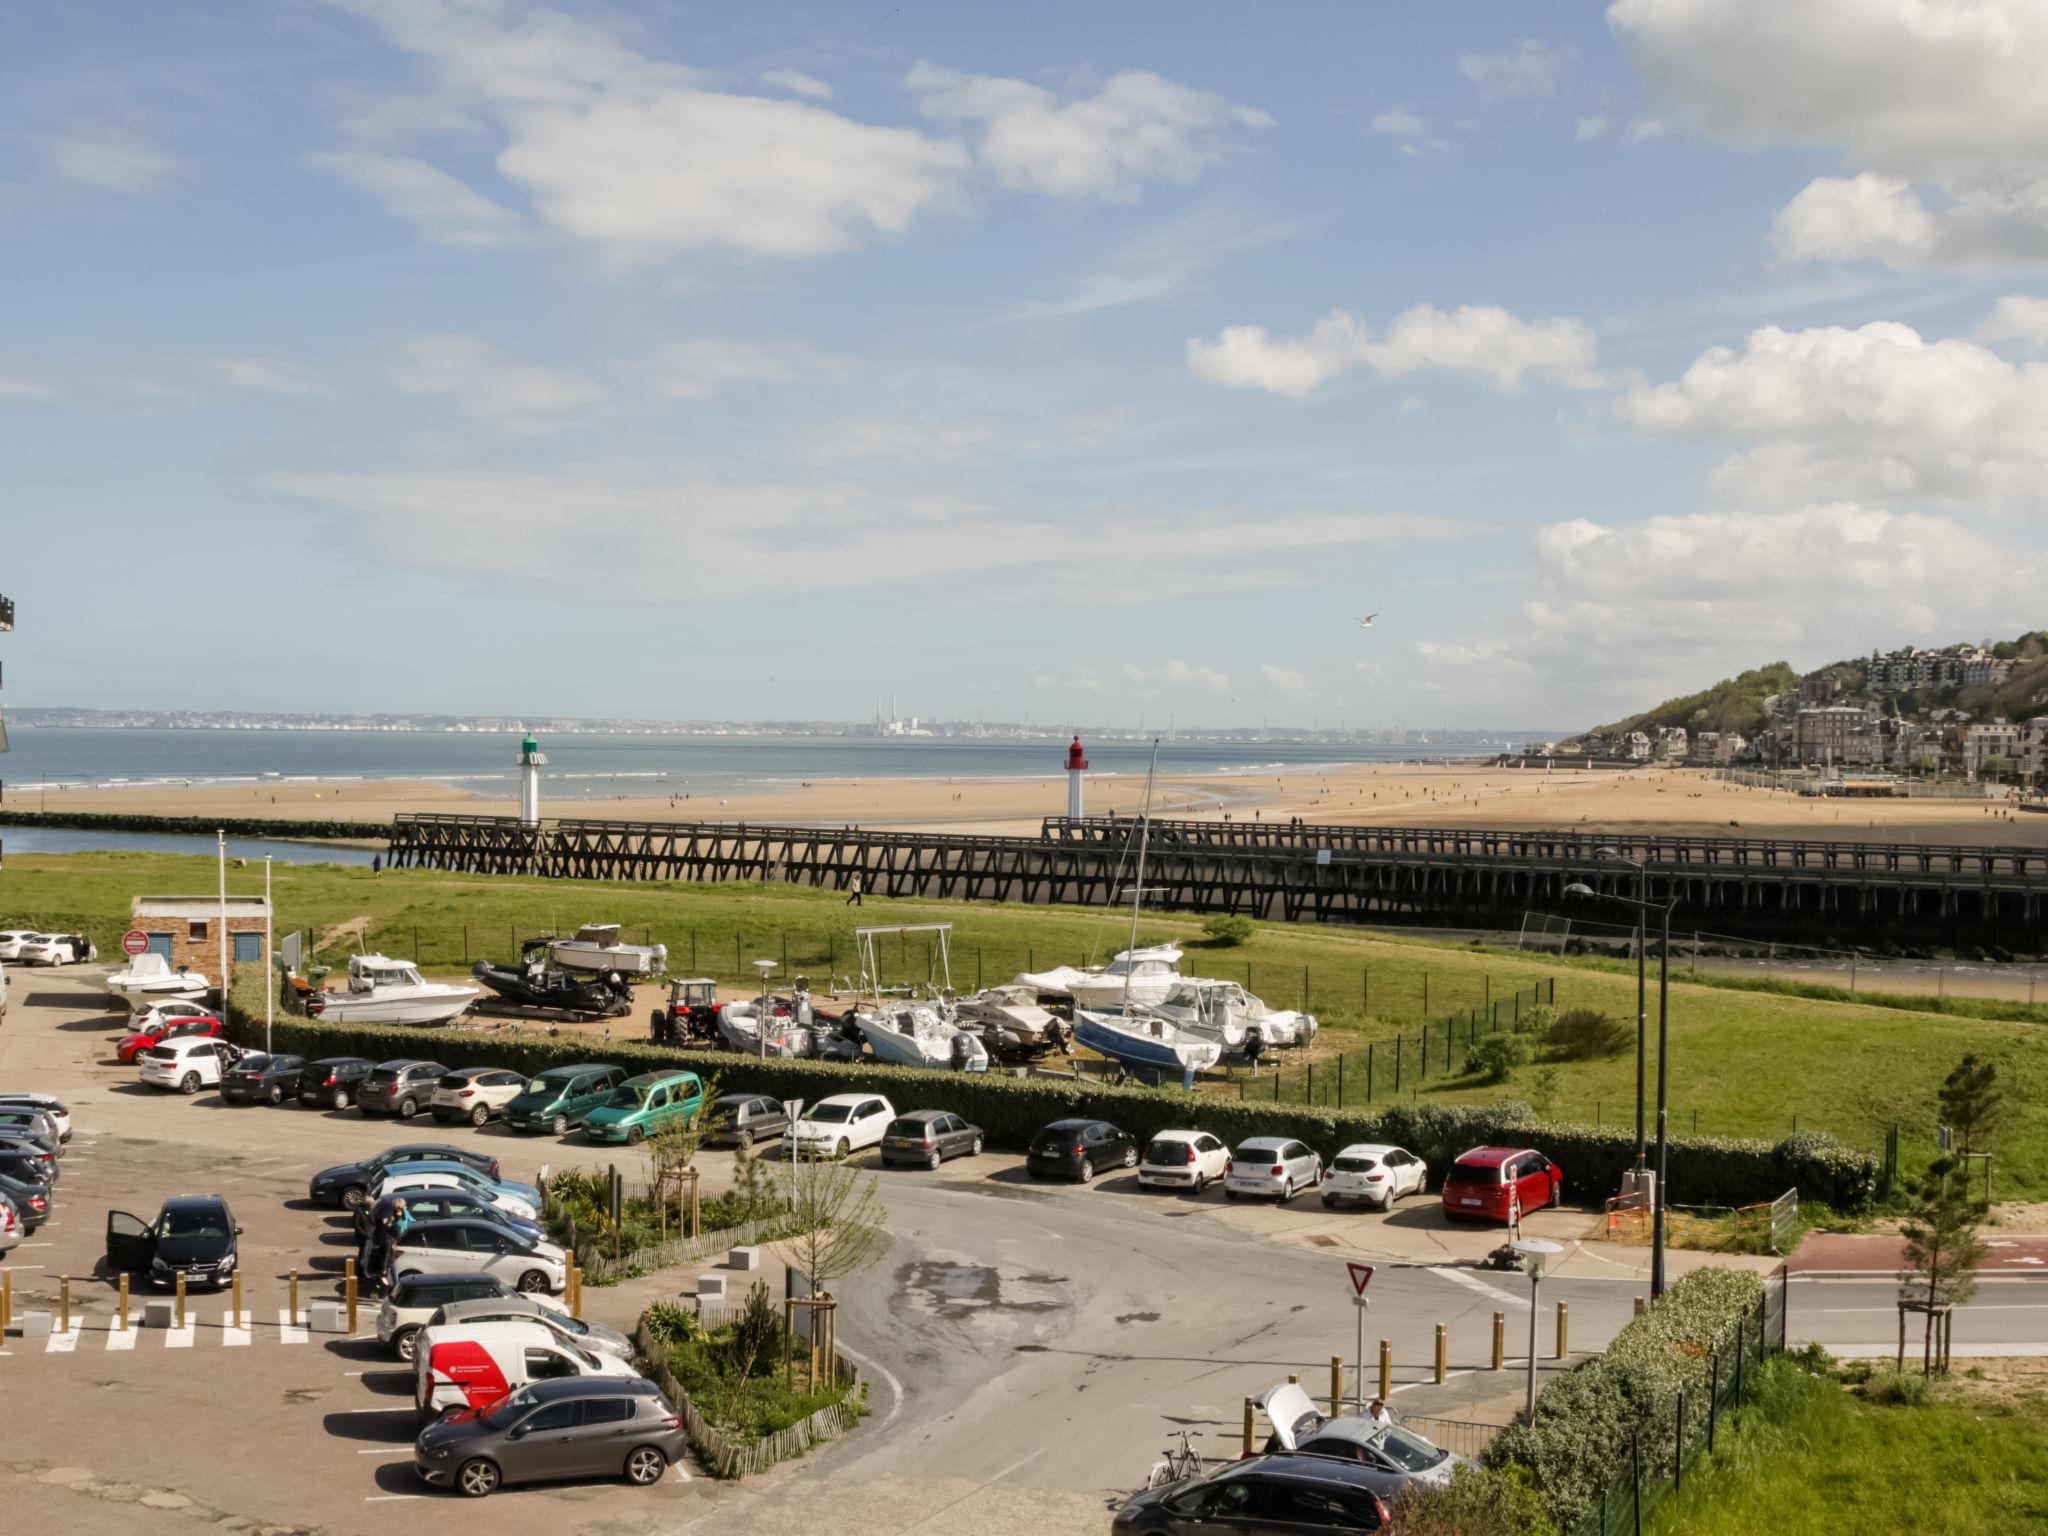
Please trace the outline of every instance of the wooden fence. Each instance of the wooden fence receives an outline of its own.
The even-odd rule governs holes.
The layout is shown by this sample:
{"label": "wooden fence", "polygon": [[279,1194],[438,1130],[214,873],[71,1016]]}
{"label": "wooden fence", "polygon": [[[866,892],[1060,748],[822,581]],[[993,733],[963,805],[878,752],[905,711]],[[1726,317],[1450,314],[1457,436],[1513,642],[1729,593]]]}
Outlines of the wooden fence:
{"label": "wooden fence", "polygon": [[653,1336],[643,1320],[634,1333],[637,1351],[649,1362],[649,1374],[679,1411],[690,1442],[709,1472],[725,1480],[763,1472],[780,1461],[800,1456],[817,1446],[842,1436],[858,1422],[862,1412],[858,1404],[860,1377],[853,1363],[834,1351],[839,1378],[847,1383],[847,1397],[784,1429],[753,1440],[743,1440],[704,1419],[669,1367],[667,1346]]}

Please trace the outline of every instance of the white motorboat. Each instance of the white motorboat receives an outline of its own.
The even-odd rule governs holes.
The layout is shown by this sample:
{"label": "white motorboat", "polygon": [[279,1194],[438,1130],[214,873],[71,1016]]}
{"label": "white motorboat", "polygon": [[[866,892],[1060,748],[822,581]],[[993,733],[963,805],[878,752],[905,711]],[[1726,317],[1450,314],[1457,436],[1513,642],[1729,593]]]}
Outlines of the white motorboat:
{"label": "white motorboat", "polygon": [[128,965],[105,976],[100,983],[114,997],[128,1004],[131,1010],[153,1001],[199,1001],[212,989],[206,975],[194,969],[174,969],[161,953],[150,951],[131,958]]}
{"label": "white motorboat", "polygon": [[980,1033],[986,1043],[1009,1052],[1034,1053],[1064,1045],[1069,1035],[1063,1019],[1038,1004],[1038,989],[1025,985],[1013,984],[988,989],[954,1001],[954,1018],[959,1027]]}
{"label": "white motorboat", "polygon": [[767,995],[720,1006],[715,1018],[715,1028],[724,1043],[741,1053],[786,1058],[808,1058],[818,1053],[818,1034],[808,993],[799,993],[793,1000]]}
{"label": "white motorboat", "polygon": [[1177,977],[1182,952],[1176,947],[1168,945],[1120,952],[1108,966],[1067,988],[1077,1008],[1099,1009],[1161,1002]]}
{"label": "white motorboat", "polygon": [[1220,1042],[1174,1023],[1152,1008],[1138,1007],[1126,1012],[1100,1012],[1076,1009],[1074,1041],[1108,1058],[1149,1073],[1169,1072],[1183,1075],[1215,1066],[1224,1050]]}
{"label": "white motorboat", "polygon": [[877,1059],[898,1065],[986,1072],[989,1060],[986,1048],[977,1034],[954,1023],[941,1009],[927,1004],[884,1003],[871,1011],[855,1011],[851,1018]]}
{"label": "white motorboat", "polygon": [[1314,1016],[1294,1010],[1273,1010],[1236,982],[1211,978],[1179,978],[1160,1001],[1149,1008],[1189,1033],[1214,1039],[1231,1051],[1242,1050],[1249,1035],[1256,1033],[1263,1048],[1305,1046],[1311,1044],[1319,1024]]}
{"label": "white motorboat", "polygon": [[586,924],[571,938],[550,940],[547,946],[550,958],[563,970],[600,972],[615,971],[626,977],[665,974],[667,955],[666,947],[658,944],[640,945],[621,942],[619,924]]}
{"label": "white motorboat", "polygon": [[346,990],[323,989],[312,994],[307,1003],[309,1013],[327,1022],[354,1024],[397,1024],[430,1025],[445,1023],[465,1011],[482,992],[478,987],[425,981],[414,962],[375,954],[350,957]]}

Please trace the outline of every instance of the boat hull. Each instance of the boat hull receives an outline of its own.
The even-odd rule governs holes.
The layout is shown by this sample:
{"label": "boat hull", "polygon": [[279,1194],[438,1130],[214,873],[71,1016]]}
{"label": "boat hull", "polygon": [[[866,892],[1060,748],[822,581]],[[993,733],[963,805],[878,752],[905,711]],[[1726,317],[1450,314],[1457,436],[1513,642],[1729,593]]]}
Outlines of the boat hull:
{"label": "boat hull", "polygon": [[1186,1037],[1173,1026],[1160,1021],[1127,1021],[1120,1017],[1076,1009],[1074,1031],[1075,1042],[1126,1065],[1178,1074],[1213,1067],[1220,1058],[1222,1047],[1213,1040]]}
{"label": "boat hull", "polygon": [[482,994],[476,988],[450,988],[432,995],[403,998],[354,998],[341,994],[333,995],[321,1004],[316,1015],[322,1022],[352,1024],[432,1025],[446,1023],[461,1014]]}

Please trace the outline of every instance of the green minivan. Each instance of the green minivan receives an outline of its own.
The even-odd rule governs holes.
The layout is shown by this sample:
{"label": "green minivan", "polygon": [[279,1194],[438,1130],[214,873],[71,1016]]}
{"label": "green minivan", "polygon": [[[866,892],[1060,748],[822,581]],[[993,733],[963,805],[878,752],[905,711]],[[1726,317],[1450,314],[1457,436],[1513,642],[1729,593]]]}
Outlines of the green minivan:
{"label": "green minivan", "polygon": [[704,1089],[696,1073],[687,1071],[668,1071],[643,1074],[620,1083],[603,1105],[590,1111],[583,1123],[584,1134],[592,1142],[638,1143],[671,1121],[693,1119],[704,1104]]}
{"label": "green minivan", "polygon": [[625,1079],[624,1069],[615,1065],[588,1063],[550,1068],[531,1079],[525,1089],[508,1102],[503,1115],[508,1126],[519,1132],[551,1132],[558,1136],[583,1123],[588,1115],[606,1102]]}

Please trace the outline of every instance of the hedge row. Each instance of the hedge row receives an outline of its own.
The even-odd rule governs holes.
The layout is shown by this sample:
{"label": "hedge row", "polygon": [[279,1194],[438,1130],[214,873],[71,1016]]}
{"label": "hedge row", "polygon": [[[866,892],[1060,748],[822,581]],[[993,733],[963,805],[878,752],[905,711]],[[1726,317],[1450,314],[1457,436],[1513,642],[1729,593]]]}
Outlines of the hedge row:
{"label": "hedge row", "polygon": [[6,810],[0,813],[0,824],[89,830],[209,835],[221,830],[232,836],[296,840],[319,839],[354,839],[387,841],[392,833],[389,822],[350,820],[315,820],[148,815],[144,814]]}
{"label": "hedge row", "polygon": [[[1379,1111],[1345,1110],[1189,1096],[1174,1090],[1108,1086],[1073,1079],[942,1072],[887,1065],[752,1057],[737,1053],[618,1042],[444,1033],[405,1027],[368,1028],[290,1018],[276,1024],[276,1048],[310,1057],[350,1055],[380,1060],[454,1052],[453,1066],[499,1066],[532,1075],[548,1067],[601,1058],[636,1071],[682,1068],[719,1076],[725,1090],[813,1101],[835,1093],[872,1092],[886,1096],[898,1110],[944,1108],[982,1127],[992,1147],[1022,1151],[1035,1133],[1052,1120],[1081,1115],[1109,1120],[1143,1141],[1165,1129],[1206,1129],[1231,1144],[1259,1135],[1293,1136],[1329,1157],[1353,1142],[1387,1142],[1408,1147],[1439,1173],[1475,1145],[1501,1142],[1538,1149],[1565,1170],[1568,1193],[1592,1202],[1617,1189],[1634,1153],[1633,1135],[1619,1128],[1541,1122],[1520,1102],[1480,1106],[1395,1105]],[[1804,1195],[1850,1212],[1867,1206],[1876,1185],[1877,1161],[1809,1132],[1781,1142],[1690,1136],[1672,1138],[1669,1151],[1671,1197],[1679,1203],[1739,1205],[1768,1201],[1796,1185]],[[242,1045],[262,1043],[261,999],[238,983],[230,1030]]]}

